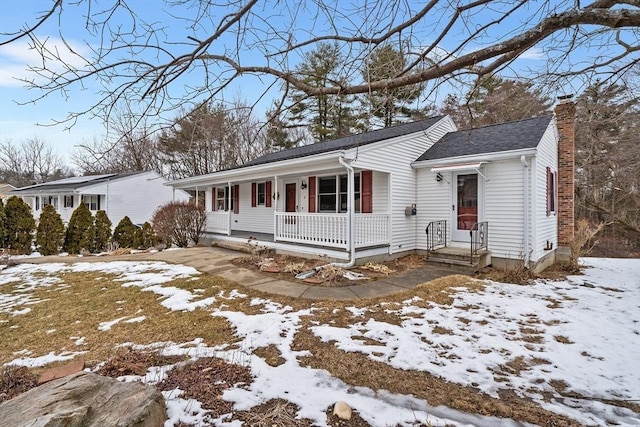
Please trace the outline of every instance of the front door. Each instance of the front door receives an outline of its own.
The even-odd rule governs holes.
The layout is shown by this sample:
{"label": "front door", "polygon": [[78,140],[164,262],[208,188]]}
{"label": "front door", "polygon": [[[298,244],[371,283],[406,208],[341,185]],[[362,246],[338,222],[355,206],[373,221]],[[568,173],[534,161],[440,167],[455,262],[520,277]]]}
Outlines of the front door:
{"label": "front door", "polygon": [[[297,212],[297,187],[296,183],[285,183],[285,212],[289,213],[293,213]],[[296,225],[296,217],[285,217],[285,225]],[[294,230],[288,230],[291,232]]]}
{"label": "front door", "polygon": [[478,190],[478,174],[460,173],[455,175],[454,183],[456,184],[454,189],[452,211],[453,216],[452,223],[452,241],[470,242],[470,231],[474,225],[478,222],[479,191]]}

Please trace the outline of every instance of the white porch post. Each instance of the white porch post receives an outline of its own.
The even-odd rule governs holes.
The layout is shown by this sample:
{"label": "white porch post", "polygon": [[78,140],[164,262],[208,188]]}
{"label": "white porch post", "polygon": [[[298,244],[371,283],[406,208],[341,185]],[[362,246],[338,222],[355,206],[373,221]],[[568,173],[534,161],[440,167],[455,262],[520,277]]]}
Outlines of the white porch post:
{"label": "white porch post", "polygon": [[[274,242],[277,241],[277,215],[278,209],[277,211],[278,203],[278,197],[275,197],[274,202],[273,226],[273,238]],[[274,190],[276,195],[278,194],[278,175],[274,176]],[[267,196],[271,197],[271,194]]]}
{"label": "white porch post", "polygon": [[229,236],[231,235],[232,221],[232,212],[231,207],[232,195],[231,193],[232,185],[230,181],[228,183],[228,199],[227,203],[228,211],[227,209],[228,214],[227,229],[227,235]]}

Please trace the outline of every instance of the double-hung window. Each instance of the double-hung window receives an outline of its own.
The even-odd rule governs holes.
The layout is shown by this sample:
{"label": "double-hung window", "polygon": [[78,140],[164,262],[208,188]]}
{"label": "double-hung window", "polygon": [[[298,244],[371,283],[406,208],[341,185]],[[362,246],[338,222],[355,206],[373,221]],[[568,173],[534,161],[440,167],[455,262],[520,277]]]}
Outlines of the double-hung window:
{"label": "double-hung window", "polygon": [[[324,212],[342,213],[347,212],[348,200],[348,179],[347,175],[340,175],[336,176],[330,176],[318,177],[318,212]],[[360,212],[360,173],[354,174],[354,200],[355,204],[354,209],[355,212]]]}
{"label": "double-hung window", "polygon": [[57,212],[58,206],[58,197],[56,196],[42,196],[42,202],[43,208],[48,205],[52,205]]}
{"label": "double-hung window", "polygon": [[264,182],[260,182],[258,183],[257,184],[257,205],[265,205],[266,203],[266,183]]}
{"label": "double-hung window", "polygon": [[100,210],[100,196],[98,195],[82,195],[82,203],[84,203],[90,209],[88,210],[95,211]]}
{"label": "double-hung window", "polygon": [[[229,211],[229,206],[228,187],[217,187],[215,194],[215,200],[216,210],[221,211]],[[233,209],[233,199],[231,202],[231,209]]]}
{"label": "double-hung window", "polygon": [[63,198],[63,207],[66,208],[73,208],[74,206],[74,204],[73,195],[65,195]]}

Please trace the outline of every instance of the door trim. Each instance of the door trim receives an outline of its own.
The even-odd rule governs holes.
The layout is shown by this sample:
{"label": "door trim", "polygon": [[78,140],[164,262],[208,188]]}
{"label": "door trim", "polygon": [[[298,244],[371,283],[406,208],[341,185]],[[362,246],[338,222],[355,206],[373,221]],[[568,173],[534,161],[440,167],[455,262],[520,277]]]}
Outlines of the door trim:
{"label": "door trim", "polygon": [[451,178],[451,195],[452,199],[451,222],[451,240],[454,242],[461,242],[470,243],[470,235],[469,230],[458,230],[458,176],[463,175],[476,175],[477,181],[477,217],[476,222],[484,221],[484,179],[482,174],[478,171],[466,171],[452,172]]}

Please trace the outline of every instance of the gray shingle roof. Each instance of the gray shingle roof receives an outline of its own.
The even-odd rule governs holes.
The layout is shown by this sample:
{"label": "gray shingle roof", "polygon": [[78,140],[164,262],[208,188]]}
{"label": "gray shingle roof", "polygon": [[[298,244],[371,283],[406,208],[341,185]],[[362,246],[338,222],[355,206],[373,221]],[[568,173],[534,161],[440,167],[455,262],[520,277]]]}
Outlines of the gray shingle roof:
{"label": "gray shingle roof", "polygon": [[16,195],[37,192],[70,191],[87,186],[93,185],[111,180],[118,179],[142,173],[145,172],[129,172],[125,173],[117,173],[97,175],[92,175],[67,178],[55,181],[19,188],[10,192],[11,195]]}
{"label": "gray shingle roof", "polygon": [[536,148],[553,117],[549,115],[539,117],[515,121],[448,133],[419,157],[417,161],[433,160],[470,155],[484,154],[523,149]]}
{"label": "gray shingle roof", "polygon": [[242,165],[237,168],[239,168],[258,165],[308,156],[334,151],[345,150],[404,135],[428,129],[430,127],[440,120],[444,116],[438,116],[423,120],[394,126],[355,135],[352,135],[331,140],[281,151],[264,155]]}

